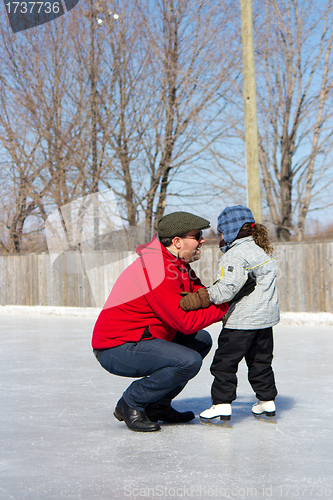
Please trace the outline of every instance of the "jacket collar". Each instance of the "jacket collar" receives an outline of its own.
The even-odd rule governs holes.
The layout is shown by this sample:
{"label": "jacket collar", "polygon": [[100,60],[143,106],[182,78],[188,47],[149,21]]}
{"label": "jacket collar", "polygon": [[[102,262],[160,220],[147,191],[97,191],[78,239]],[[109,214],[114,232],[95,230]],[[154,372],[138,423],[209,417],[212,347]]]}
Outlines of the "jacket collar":
{"label": "jacket collar", "polygon": [[163,256],[166,260],[171,261],[179,269],[183,272],[187,272],[190,266],[182,259],[172,253],[160,243],[157,237],[157,233],[156,232],[150,242],[137,246],[136,252],[139,256],[147,254],[151,252],[156,252],[161,251]]}
{"label": "jacket collar", "polygon": [[247,237],[240,238],[233,241],[230,245],[226,245],[220,248],[223,253],[226,253],[229,249],[242,243],[245,242],[253,241],[253,237],[251,236],[245,236]]}

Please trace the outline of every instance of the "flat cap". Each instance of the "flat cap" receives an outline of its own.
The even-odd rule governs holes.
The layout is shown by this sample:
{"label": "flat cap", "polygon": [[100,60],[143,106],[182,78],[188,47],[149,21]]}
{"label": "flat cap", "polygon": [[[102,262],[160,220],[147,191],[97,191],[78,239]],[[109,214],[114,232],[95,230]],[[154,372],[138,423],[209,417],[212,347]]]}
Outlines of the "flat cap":
{"label": "flat cap", "polygon": [[210,222],[204,218],[185,212],[174,212],[163,217],[159,220],[157,226],[158,234],[159,238],[180,236],[188,232],[195,230],[201,230],[206,229],[210,227]]}

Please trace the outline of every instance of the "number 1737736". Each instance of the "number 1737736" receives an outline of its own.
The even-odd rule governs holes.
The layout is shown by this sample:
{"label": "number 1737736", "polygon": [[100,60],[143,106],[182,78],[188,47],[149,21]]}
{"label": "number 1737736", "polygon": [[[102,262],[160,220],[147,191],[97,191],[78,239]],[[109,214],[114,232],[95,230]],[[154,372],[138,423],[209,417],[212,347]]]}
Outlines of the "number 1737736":
{"label": "number 1737736", "polygon": [[13,1],[6,3],[6,6],[8,14],[14,14],[18,13],[25,14],[42,13],[49,14],[51,13],[56,14],[60,12],[60,5],[58,1],[53,3],[49,2],[40,2],[42,1],[34,2],[23,2]]}

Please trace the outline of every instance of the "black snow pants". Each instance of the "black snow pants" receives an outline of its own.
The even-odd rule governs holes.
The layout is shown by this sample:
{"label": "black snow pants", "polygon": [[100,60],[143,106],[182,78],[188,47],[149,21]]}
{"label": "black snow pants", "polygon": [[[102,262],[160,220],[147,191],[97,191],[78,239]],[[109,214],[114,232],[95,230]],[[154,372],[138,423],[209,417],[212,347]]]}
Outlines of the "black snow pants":
{"label": "black snow pants", "polygon": [[248,367],[248,379],[258,399],[264,401],[274,400],[277,394],[275,383],[274,374],[271,365],[273,357],[273,334],[271,326],[270,328],[253,330],[243,330],[223,328],[219,336],[218,345],[210,370],[214,378],[211,391],[212,399],[213,404],[230,403],[236,399],[237,377],[238,365],[244,356]]}

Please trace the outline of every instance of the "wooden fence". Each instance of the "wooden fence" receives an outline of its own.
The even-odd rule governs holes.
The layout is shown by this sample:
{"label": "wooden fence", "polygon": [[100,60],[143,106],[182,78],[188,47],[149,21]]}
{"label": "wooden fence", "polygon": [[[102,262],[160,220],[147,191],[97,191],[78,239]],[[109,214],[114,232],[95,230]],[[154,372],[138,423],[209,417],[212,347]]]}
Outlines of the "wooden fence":
{"label": "wooden fence", "polygon": [[[77,253],[69,254],[61,261],[52,262],[53,256],[46,253],[22,255],[8,255],[0,256],[0,305],[38,305],[82,307],[102,307],[117,277],[136,257],[135,252],[110,252],[104,251],[81,255]],[[278,287],[281,311],[316,312],[333,312],[333,242],[297,243],[275,244],[274,254],[278,264]],[[204,284],[208,286],[215,280],[220,252],[216,247],[203,247],[202,258],[192,265]]]}

